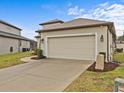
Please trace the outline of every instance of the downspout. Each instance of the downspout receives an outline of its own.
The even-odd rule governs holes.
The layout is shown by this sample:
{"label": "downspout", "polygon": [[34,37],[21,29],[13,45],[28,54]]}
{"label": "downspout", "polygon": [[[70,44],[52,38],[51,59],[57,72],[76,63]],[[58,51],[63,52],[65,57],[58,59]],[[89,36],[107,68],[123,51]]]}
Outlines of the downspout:
{"label": "downspout", "polygon": [[107,25],[107,62],[109,62],[109,27]]}
{"label": "downspout", "polygon": [[[38,48],[41,49],[41,37],[37,40],[40,40],[38,41],[39,43]],[[39,33],[40,37],[41,35],[41,33]]]}

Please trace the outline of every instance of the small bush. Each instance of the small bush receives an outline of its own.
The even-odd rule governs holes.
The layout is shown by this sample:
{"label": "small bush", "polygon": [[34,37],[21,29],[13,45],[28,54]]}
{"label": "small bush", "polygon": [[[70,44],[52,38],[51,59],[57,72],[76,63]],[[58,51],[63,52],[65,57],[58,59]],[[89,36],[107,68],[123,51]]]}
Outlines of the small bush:
{"label": "small bush", "polygon": [[36,55],[37,55],[37,50],[39,49],[33,49],[33,54]]}
{"label": "small bush", "polygon": [[123,48],[118,48],[117,47],[116,52],[121,53],[123,52]]}
{"label": "small bush", "polygon": [[43,58],[43,51],[41,49],[37,49],[37,55],[39,59]]}

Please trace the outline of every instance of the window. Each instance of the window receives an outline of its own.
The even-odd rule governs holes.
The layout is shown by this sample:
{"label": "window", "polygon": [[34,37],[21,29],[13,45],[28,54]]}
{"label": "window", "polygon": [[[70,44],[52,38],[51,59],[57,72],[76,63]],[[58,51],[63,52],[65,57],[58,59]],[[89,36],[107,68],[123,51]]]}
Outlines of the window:
{"label": "window", "polygon": [[13,47],[11,46],[10,48],[10,52],[13,52]]}

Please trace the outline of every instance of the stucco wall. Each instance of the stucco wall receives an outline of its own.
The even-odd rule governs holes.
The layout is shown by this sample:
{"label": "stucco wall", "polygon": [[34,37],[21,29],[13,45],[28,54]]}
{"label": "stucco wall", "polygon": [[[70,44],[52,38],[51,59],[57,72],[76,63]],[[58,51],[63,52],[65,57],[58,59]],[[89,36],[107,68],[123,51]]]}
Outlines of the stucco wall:
{"label": "stucco wall", "polygon": [[[100,52],[106,52],[106,56],[107,54],[107,26],[102,26],[98,27],[93,27],[85,28],[73,29],[67,30],[57,31],[45,32],[41,33],[41,38],[44,38],[44,40],[46,36],[62,35],[73,34],[88,33],[97,33],[97,54]],[[41,47],[44,51],[44,56],[45,54],[45,44],[41,43]],[[100,40],[101,35],[103,35],[104,39],[104,40],[102,43]]]}
{"label": "stucco wall", "polygon": [[109,57],[110,55],[109,60],[113,59],[112,58],[112,57],[114,50],[114,46],[115,46],[113,41],[112,34],[109,30],[108,34],[109,36],[108,37],[109,41],[108,39],[109,43]]}
{"label": "stucco wall", "polygon": [[22,35],[21,34],[20,30],[17,29],[4,24],[0,23],[0,31],[4,31],[5,32],[14,34],[18,35]]}
{"label": "stucco wall", "polygon": [[21,44],[20,48],[22,51],[22,48],[30,48],[30,41],[21,40]]}
{"label": "stucco wall", "polygon": [[41,38],[37,38],[37,48],[39,49],[41,46]]}
{"label": "stucco wall", "polygon": [[5,54],[10,53],[10,47],[13,47],[13,52],[18,52],[19,47],[18,44],[19,43],[18,39],[13,39],[2,37],[0,37],[0,54]]}

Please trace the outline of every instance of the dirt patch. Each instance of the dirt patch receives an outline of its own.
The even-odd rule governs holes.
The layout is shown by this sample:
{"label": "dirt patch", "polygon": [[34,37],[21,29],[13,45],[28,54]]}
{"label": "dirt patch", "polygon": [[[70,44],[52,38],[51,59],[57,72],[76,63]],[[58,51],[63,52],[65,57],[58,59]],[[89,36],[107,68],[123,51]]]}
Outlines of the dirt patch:
{"label": "dirt patch", "polygon": [[115,68],[119,66],[119,63],[115,62],[110,62],[106,63],[105,61],[105,65],[104,70],[99,70],[95,69],[95,66],[96,62],[95,62],[86,70],[90,71],[99,72],[104,72],[111,71],[115,69],[117,69]]}

